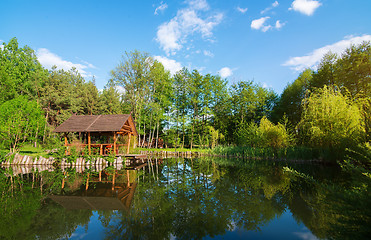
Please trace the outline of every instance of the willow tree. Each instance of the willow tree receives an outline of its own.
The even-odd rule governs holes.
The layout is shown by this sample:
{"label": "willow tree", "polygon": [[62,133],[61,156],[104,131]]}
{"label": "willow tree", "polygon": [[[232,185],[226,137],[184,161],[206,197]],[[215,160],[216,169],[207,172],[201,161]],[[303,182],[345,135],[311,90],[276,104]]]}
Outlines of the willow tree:
{"label": "willow tree", "polygon": [[365,132],[365,126],[361,111],[357,103],[353,101],[349,94],[342,94],[340,90],[330,87],[324,86],[324,87],[315,91],[307,98],[303,100],[303,109],[302,118],[298,126],[299,130],[303,133],[303,141],[311,146],[316,147],[343,150],[346,148],[357,144],[363,140]]}

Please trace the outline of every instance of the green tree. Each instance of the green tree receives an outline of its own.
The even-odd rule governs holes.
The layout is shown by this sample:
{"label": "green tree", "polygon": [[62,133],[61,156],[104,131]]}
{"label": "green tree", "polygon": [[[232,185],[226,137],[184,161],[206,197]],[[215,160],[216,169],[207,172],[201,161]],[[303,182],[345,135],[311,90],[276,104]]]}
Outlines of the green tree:
{"label": "green tree", "polygon": [[100,114],[121,114],[122,112],[120,98],[120,94],[116,88],[111,86],[106,86],[103,90],[101,94],[99,95],[100,109]]}
{"label": "green tree", "polygon": [[[142,124],[144,116],[142,116],[142,112],[149,99],[149,89],[148,82],[152,60],[148,53],[143,53],[136,50],[133,52],[127,52],[122,56],[122,60],[119,64],[115,69],[111,71],[111,77],[110,82],[111,86],[119,86],[123,88],[124,92],[122,96],[122,100],[124,112],[132,112],[133,117],[136,122],[139,134],[143,134],[143,138],[145,138],[145,133],[146,125]],[[139,136],[139,142],[141,142],[141,136]]]}
{"label": "green tree", "polygon": [[12,38],[8,43],[4,43],[0,49],[0,104],[4,102],[12,99],[20,95],[26,95],[33,99],[37,98],[39,95],[39,90],[46,78],[47,72],[38,61],[35,52],[30,47],[26,46],[20,48],[16,38]]}
{"label": "green tree", "polygon": [[75,68],[67,71],[63,70],[57,70],[56,67],[53,67],[46,81],[42,88],[40,88],[40,103],[46,114],[46,118],[49,124],[54,127],[60,124],[70,117],[73,114],[87,115],[99,113],[99,104],[98,91],[95,86],[94,82],[90,82],[86,83],[85,80],[78,72]]}
{"label": "green tree", "polygon": [[292,140],[292,138],[283,124],[279,123],[276,125],[271,122],[265,117],[263,117],[260,122],[259,129],[259,131],[261,135],[261,139],[262,147],[271,147],[276,150],[280,148],[285,148],[289,146]]}
{"label": "green tree", "polygon": [[359,45],[353,45],[346,49],[339,59],[335,62],[335,84],[341,87],[345,87],[351,93],[352,97],[362,97],[364,96],[371,97],[371,46],[370,42],[364,42]]}
{"label": "green tree", "polygon": [[276,94],[272,91],[255,84],[251,81],[245,82],[243,81],[231,86],[230,92],[230,96],[229,100],[231,109],[230,108],[231,113],[232,129],[228,130],[234,135],[230,135],[229,141],[236,143],[239,128],[244,128],[244,125],[253,122],[258,123],[263,116],[268,116],[271,111],[276,98]]}
{"label": "green tree", "polygon": [[189,100],[188,96],[190,91],[189,87],[190,79],[189,81],[190,75],[188,69],[184,68],[175,74],[173,78],[174,79],[174,83],[173,90],[174,88],[173,102],[173,109],[172,113],[173,119],[175,118],[176,125],[178,133],[181,130],[182,137],[181,144],[184,148],[186,137],[187,123],[189,118],[188,117]]}
{"label": "green tree", "polygon": [[312,80],[313,70],[309,69],[305,69],[293,83],[287,85],[283,91],[278,101],[273,110],[273,118],[274,122],[278,122],[286,115],[290,123],[294,126],[300,121],[302,110],[302,100],[304,99],[308,89],[308,86]]}
{"label": "green tree", "polygon": [[361,111],[358,105],[347,95],[341,93],[341,91],[331,87],[324,86],[324,87],[314,92],[307,98],[303,100],[303,108],[302,119],[298,126],[303,136],[302,140],[303,142],[315,147],[323,147],[333,149],[344,149],[347,147],[355,145],[362,141],[365,133],[364,123]]}
{"label": "green tree", "polygon": [[24,96],[19,96],[0,105],[0,134],[2,141],[3,146],[9,149],[13,152],[25,142],[36,141],[41,135],[44,131],[45,123],[45,119],[42,111],[36,101],[29,100]]}

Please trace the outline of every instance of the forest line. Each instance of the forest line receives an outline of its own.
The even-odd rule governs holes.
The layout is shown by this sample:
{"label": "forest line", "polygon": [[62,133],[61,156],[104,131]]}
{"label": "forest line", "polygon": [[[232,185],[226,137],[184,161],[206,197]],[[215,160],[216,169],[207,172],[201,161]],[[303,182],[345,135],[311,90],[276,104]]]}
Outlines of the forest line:
{"label": "forest line", "polygon": [[369,42],[350,47],[340,56],[330,53],[324,56],[316,70],[306,68],[296,80],[286,86],[281,95],[252,81],[242,81],[229,85],[227,80],[218,75],[206,74],[184,68],[172,76],[161,63],[152,58],[150,54],[138,51],[125,52],[120,63],[111,71],[110,78],[103,90],[98,90],[94,81],[86,81],[76,69],[59,70],[55,67],[50,70],[45,69],[38,61],[34,51],[28,46],[19,47],[17,39],[13,38],[0,49],[0,124],[1,148],[15,151],[23,144],[36,142],[46,147],[60,145],[60,138],[51,131],[73,114],[86,115],[132,113],[139,133],[137,145],[141,147],[213,148],[218,147],[220,152],[223,147],[271,148],[274,156],[282,149],[297,147],[306,147],[316,149],[326,149],[337,154],[336,158],[343,156],[346,148],[370,149],[371,95],[371,47]]}

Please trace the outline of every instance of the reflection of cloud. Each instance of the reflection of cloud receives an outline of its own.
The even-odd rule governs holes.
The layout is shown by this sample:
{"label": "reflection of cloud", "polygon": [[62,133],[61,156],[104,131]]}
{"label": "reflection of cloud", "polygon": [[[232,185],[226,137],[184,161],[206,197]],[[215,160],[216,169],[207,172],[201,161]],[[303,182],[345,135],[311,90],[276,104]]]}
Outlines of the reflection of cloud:
{"label": "reflection of cloud", "polygon": [[299,237],[300,239],[305,240],[318,240],[318,238],[310,232],[294,232],[293,234]]}
{"label": "reflection of cloud", "polygon": [[84,239],[87,235],[89,233],[72,233],[71,237],[69,238],[74,239]]}

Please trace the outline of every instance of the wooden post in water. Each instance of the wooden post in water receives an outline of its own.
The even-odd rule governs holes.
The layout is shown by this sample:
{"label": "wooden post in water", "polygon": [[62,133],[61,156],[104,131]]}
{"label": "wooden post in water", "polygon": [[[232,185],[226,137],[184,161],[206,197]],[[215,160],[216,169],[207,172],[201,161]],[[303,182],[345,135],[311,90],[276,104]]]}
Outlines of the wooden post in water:
{"label": "wooden post in water", "polygon": [[112,192],[114,190],[115,186],[115,173],[113,174],[112,187]]}
{"label": "wooden post in water", "polygon": [[131,132],[130,134],[129,132],[128,137],[128,141],[126,154],[129,154],[130,148]]}
{"label": "wooden post in water", "polygon": [[86,190],[88,190],[89,185],[89,181],[90,173],[88,173],[86,184]]}
{"label": "wooden post in water", "polygon": [[66,172],[64,172],[64,174],[62,182],[62,189],[64,189],[65,181]]}
{"label": "wooden post in water", "polygon": [[88,147],[89,155],[91,155],[91,135],[89,131],[88,133]]}
{"label": "wooden post in water", "polygon": [[130,185],[130,175],[128,174],[130,174],[128,169],[127,172],[127,187],[131,186]]}

